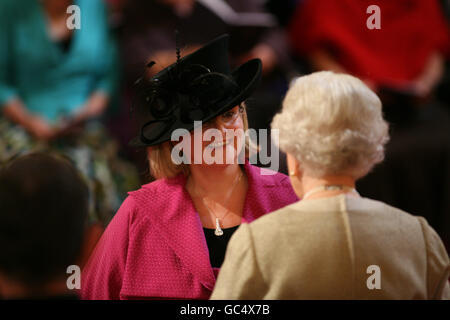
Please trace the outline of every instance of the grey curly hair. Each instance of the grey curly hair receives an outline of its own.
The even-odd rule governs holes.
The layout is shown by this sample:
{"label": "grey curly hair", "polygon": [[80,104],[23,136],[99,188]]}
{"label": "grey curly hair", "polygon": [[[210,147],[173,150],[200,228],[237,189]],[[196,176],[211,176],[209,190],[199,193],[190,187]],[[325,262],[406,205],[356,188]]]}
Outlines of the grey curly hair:
{"label": "grey curly hair", "polygon": [[388,124],[383,118],[381,100],[362,81],[350,75],[333,73],[328,71],[324,71],[297,78],[292,84],[284,99],[282,111],[273,118],[272,129],[279,129],[279,145],[280,149],[291,154],[299,161],[303,170],[311,176],[320,177],[328,175],[347,174],[357,179],[367,174],[373,166],[384,159],[384,146],[389,141]]}

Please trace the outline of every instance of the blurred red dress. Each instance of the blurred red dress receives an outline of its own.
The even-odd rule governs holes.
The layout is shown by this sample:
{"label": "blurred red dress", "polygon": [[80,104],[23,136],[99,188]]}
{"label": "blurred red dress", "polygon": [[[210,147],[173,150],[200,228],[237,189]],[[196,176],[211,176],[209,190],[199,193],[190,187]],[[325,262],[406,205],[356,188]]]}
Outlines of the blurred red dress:
{"label": "blurred red dress", "polygon": [[[318,50],[324,50],[332,54],[336,61],[345,68],[347,72],[363,79],[369,79],[379,85],[393,86],[401,85],[414,79],[422,72],[428,59],[434,51],[440,52],[448,55],[450,40],[448,27],[437,0],[339,0],[306,0],[298,8],[293,17],[290,27],[290,40],[295,51],[300,55],[308,55]],[[366,23],[371,14],[366,13],[367,8],[375,4],[380,7],[381,29],[368,29]]]}

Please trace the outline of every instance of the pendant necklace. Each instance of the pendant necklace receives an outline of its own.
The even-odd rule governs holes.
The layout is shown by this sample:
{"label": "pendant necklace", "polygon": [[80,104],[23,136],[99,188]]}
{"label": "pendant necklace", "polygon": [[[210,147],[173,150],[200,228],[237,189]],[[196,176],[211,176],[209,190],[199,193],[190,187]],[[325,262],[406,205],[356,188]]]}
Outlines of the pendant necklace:
{"label": "pendant necklace", "polygon": [[[220,221],[224,219],[230,212],[228,208],[226,213],[220,218],[218,218],[216,214],[213,211],[207,204],[204,196],[201,196],[202,202],[205,207],[210,214],[211,215],[215,217],[215,224],[216,226],[214,234],[217,236],[221,236],[223,235],[223,231],[220,225]],[[234,189],[241,179],[243,175],[243,172],[241,171],[240,175],[236,177],[236,178],[225,199],[224,206],[226,208],[230,199]],[[194,190],[194,194],[197,196],[200,196],[195,192]]]}

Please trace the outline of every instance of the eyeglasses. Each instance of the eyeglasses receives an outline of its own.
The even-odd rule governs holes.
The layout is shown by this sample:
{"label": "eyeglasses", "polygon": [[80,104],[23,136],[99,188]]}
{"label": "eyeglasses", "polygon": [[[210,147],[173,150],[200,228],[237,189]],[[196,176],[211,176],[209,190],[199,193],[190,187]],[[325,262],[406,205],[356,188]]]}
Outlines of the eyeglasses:
{"label": "eyeglasses", "polygon": [[244,112],[244,107],[240,106],[236,109],[234,108],[223,113],[215,118],[203,123],[203,127],[204,131],[206,129],[213,128],[217,125],[228,126],[232,125],[237,118]]}

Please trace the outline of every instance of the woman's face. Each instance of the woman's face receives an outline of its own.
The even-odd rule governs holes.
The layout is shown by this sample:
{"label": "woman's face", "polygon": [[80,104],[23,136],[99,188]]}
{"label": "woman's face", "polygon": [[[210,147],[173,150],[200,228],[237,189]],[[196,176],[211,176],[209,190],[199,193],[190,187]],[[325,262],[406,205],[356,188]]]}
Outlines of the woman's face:
{"label": "woman's face", "polygon": [[198,160],[201,159],[201,165],[224,165],[233,163],[237,163],[238,156],[244,146],[244,123],[243,116],[244,108],[240,106],[236,106],[228,111],[207,122],[203,123],[201,135],[199,133],[196,135],[195,130],[190,133],[191,143],[191,154],[186,156],[190,157],[191,163],[198,164]]}

